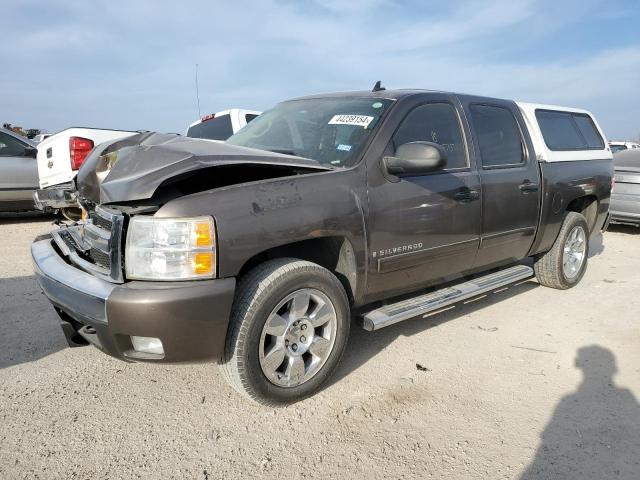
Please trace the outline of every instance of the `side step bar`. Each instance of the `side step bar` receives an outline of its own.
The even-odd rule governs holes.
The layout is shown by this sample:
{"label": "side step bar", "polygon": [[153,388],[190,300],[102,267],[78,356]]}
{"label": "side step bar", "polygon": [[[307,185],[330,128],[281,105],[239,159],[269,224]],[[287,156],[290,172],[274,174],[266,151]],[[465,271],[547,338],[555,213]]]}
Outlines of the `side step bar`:
{"label": "side step bar", "polygon": [[424,315],[450,305],[491,291],[504,286],[532,277],[534,273],[531,267],[524,265],[518,265],[459,284],[395,303],[386,305],[363,314],[363,328],[368,331],[374,331],[408,319]]}

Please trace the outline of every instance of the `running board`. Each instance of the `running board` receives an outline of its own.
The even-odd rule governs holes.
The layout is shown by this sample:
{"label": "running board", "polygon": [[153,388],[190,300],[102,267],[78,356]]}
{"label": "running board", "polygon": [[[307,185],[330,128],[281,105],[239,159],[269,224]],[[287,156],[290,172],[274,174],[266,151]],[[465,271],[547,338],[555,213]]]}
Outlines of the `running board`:
{"label": "running board", "polygon": [[461,301],[483,294],[504,286],[532,277],[534,273],[531,267],[524,265],[518,265],[459,284],[395,303],[386,305],[363,314],[363,328],[368,331],[378,330],[402,321],[427,314]]}

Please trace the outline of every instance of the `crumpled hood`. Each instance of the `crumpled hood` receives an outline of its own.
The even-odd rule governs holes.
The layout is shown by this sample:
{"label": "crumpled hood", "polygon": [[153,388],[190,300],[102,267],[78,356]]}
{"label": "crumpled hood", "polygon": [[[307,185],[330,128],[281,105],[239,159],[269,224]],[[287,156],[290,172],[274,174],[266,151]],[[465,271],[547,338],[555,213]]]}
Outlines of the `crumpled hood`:
{"label": "crumpled hood", "polygon": [[158,187],[169,179],[195,170],[219,166],[246,164],[248,169],[253,165],[274,165],[297,168],[303,171],[321,171],[330,169],[313,160],[277,153],[232,145],[220,142],[198,139],[171,134],[152,133],[143,133],[97,146],[86,159],[78,173],[76,181],[80,197],[98,203],[112,203],[151,198]]}

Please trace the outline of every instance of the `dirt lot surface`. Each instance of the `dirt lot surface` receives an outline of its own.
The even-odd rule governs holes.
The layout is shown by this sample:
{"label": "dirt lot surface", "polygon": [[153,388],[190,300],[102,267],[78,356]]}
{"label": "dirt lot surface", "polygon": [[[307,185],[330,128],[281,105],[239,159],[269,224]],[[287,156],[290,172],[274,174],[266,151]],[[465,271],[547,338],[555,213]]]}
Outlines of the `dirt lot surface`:
{"label": "dirt lot surface", "polygon": [[618,227],[592,240],[589,269],[581,285],[569,291],[553,291],[530,281],[432,317],[405,322],[372,334],[354,328],[342,366],[330,385],[313,398],[281,410],[248,404],[230,389],[214,365],[176,366],[125,364],[88,347],[68,349],[52,309],[39,290],[32,272],[28,248],[32,238],[50,229],[50,218],[13,217],[0,220],[0,479],[103,478],[344,478],[639,479],[640,471],[640,230]]}

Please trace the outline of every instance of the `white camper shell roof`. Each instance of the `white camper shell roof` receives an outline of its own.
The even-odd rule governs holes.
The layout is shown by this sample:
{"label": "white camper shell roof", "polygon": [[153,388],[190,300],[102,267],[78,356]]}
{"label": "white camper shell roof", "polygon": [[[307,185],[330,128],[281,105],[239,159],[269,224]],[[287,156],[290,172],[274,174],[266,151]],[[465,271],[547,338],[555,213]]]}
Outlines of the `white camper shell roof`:
{"label": "white camper shell roof", "polygon": [[[592,113],[586,110],[559,106],[520,102],[516,102],[524,118],[531,136],[537,156],[538,161],[545,162],[556,162],[612,159],[612,154],[605,135]],[[602,139],[602,143],[603,147],[601,149],[557,150],[553,150],[548,147],[543,135],[535,112],[539,110],[575,113],[586,115],[590,117],[598,132]]]}

